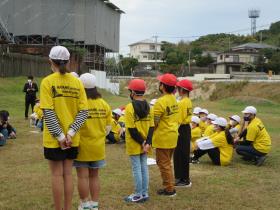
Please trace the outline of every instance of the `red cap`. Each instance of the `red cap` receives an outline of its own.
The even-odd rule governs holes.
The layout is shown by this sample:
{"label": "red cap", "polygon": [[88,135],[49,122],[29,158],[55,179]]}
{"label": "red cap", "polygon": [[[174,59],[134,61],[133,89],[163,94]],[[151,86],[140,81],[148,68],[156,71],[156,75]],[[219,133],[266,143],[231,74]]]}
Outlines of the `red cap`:
{"label": "red cap", "polygon": [[162,75],[157,77],[158,80],[162,83],[169,86],[176,86],[177,80],[176,76],[172,74],[167,73],[167,74]]}
{"label": "red cap", "polygon": [[192,91],[193,89],[193,87],[192,82],[186,79],[182,80],[178,82],[177,82],[176,86],[180,87],[189,91]]}
{"label": "red cap", "polygon": [[140,79],[134,79],[130,81],[128,85],[128,89],[134,91],[146,91],[146,85],[144,80]]}

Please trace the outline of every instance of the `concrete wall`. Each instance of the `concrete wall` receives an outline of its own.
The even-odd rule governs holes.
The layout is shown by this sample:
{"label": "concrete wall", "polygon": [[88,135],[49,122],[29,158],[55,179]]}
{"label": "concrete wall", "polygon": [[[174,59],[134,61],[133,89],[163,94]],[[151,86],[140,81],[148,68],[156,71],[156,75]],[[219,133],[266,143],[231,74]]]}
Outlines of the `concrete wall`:
{"label": "concrete wall", "polygon": [[107,78],[106,73],[107,72],[102,71],[90,70],[90,73],[96,76],[96,86],[100,88],[104,89],[112,93],[112,94],[119,95],[120,90],[120,86],[118,82],[111,82],[111,79]]}

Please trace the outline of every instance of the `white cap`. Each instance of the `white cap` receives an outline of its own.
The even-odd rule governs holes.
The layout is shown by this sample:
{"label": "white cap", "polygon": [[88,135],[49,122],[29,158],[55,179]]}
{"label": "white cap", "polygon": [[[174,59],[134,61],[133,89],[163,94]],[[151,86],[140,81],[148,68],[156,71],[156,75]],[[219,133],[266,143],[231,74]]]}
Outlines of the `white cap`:
{"label": "white cap", "polygon": [[55,60],[69,60],[70,58],[70,54],[66,47],[60,46],[54,46],[51,50],[49,54],[49,58]]}
{"label": "white cap", "polygon": [[226,127],[227,125],[227,120],[225,118],[220,117],[216,118],[213,122],[212,120],[212,124],[221,126],[222,127]]}
{"label": "white cap", "polygon": [[204,113],[208,115],[209,113],[207,109],[201,109],[199,113]]}
{"label": "white cap", "polygon": [[200,118],[196,116],[192,116],[191,121],[192,122],[196,123],[197,124],[201,123],[200,122]]}
{"label": "white cap", "polygon": [[157,99],[152,99],[150,102],[151,107],[152,106],[156,103]]}
{"label": "white cap", "polygon": [[118,115],[121,116],[122,114],[122,110],[118,108],[117,108],[112,111],[113,113]]}
{"label": "white cap", "polygon": [[97,87],[96,86],[96,78],[93,74],[87,73],[85,73],[80,76],[80,80],[81,80],[84,86],[84,88],[88,89],[93,88]]}
{"label": "white cap", "polygon": [[241,122],[241,118],[237,115],[234,115],[230,117],[229,118],[239,123]]}
{"label": "white cap", "polygon": [[248,106],[241,112],[245,114],[247,113],[250,114],[256,114],[257,113],[257,109],[253,106]]}
{"label": "white cap", "polygon": [[193,114],[200,114],[198,113],[202,110],[201,109],[200,107],[195,107],[193,111]]}
{"label": "white cap", "polygon": [[212,113],[211,113],[207,115],[207,119],[211,119],[209,120],[214,121],[217,117],[218,116]]}
{"label": "white cap", "polygon": [[70,74],[77,78],[79,78],[79,75],[75,72],[71,72]]}

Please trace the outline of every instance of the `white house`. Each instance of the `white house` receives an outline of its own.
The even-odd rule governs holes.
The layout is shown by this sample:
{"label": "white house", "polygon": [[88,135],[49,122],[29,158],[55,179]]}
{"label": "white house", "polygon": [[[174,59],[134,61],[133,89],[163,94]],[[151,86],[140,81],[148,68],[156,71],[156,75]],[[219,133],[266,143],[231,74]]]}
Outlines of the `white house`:
{"label": "white house", "polygon": [[[155,43],[155,41],[148,39],[147,39],[129,45],[130,49],[130,56],[138,60],[139,64],[142,65],[151,65],[155,63],[155,62],[160,63],[164,62],[161,60],[162,56],[161,43]],[[156,54],[157,56],[157,61],[156,58]]]}

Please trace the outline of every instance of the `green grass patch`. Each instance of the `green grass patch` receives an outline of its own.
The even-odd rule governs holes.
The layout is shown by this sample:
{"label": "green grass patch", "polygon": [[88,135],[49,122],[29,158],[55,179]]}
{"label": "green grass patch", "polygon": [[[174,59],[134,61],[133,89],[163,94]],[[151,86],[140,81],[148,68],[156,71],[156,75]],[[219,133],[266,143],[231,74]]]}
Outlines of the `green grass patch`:
{"label": "green grass patch", "polygon": [[[265,164],[259,168],[245,163],[235,154],[231,165],[227,167],[214,167],[207,156],[203,157],[200,165],[191,165],[191,178],[193,185],[191,189],[178,189],[176,198],[168,198],[157,196],[155,191],[162,186],[159,170],[156,166],[150,166],[150,201],[144,204],[128,204],[123,201],[123,197],[133,192],[133,184],[129,159],[125,152],[125,144],[106,145],[106,159],[107,165],[100,173],[101,184],[100,209],[113,210],[139,210],[143,209],[160,210],[168,210],[227,209],[231,210],[268,209],[279,210],[279,200],[280,182],[279,177],[280,169],[279,165],[280,159],[280,135],[279,131],[280,119],[280,110],[278,105],[261,103],[248,104],[242,100],[231,98],[215,101],[195,101],[194,104],[207,109],[211,112],[226,117],[236,113],[240,115],[243,108],[248,105],[255,105],[258,110],[258,115],[264,122],[272,137],[273,148]],[[31,133],[33,129],[28,127],[28,122],[23,119],[24,113],[24,94],[22,90],[26,78],[0,79],[0,108],[9,110],[12,115],[11,123],[18,129],[18,139],[10,140],[5,147],[0,147],[0,209],[7,210],[28,210],[53,209],[50,182],[50,174],[47,162],[43,157],[42,148],[42,135]],[[101,90],[102,94],[107,102],[114,108],[129,102],[128,96],[118,97]],[[73,169],[73,174],[75,178],[75,191],[73,201],[73,209],[76,209],[79,203],[76,180],[76,174]]]}

